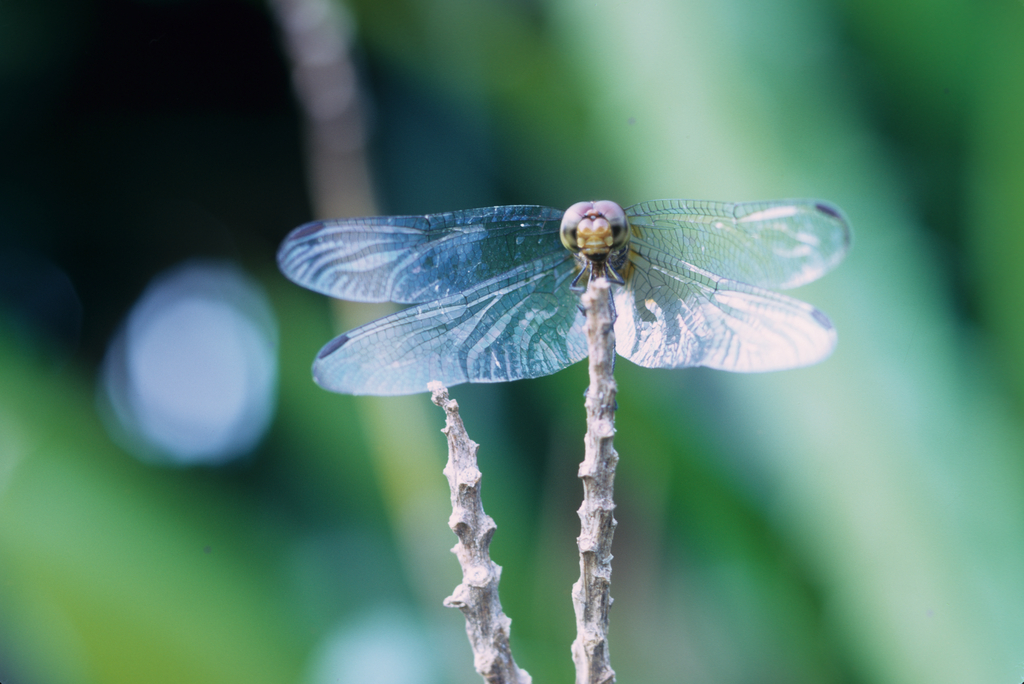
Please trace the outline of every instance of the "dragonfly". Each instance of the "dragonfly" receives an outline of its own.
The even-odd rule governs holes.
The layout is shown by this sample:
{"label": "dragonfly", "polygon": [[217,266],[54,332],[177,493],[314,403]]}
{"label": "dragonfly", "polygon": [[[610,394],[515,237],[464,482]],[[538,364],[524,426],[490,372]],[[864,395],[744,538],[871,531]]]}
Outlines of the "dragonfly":
{"label": "dragonfly", "polygon": [[641,366],[655,368],[705,367],[736,372],[776,371],[812,365],[831,355],[837,336],[829,317],[811,305],[774,291],[797,287],[821,277],[842,261],[851,243],[849,223],[838,207],[820,200],[789,200],[736,203],[657,199],[623,208],[611,201],[579,202],[565,211],[534,205],[510,205],[417,216],[387,216],[316,221],[296,228],[284,240],[276,257],[282,273],[300,286],[346,301],[407,303],[408,307],[338,336],[321,349],[313,364],[313,380],[328,391],[357,395],[400,395],[426,391],[431,380],[447,385],[509,381],[550,375],[585,358],[588,352],[579,294],[590,278],[606,278],[612,285],[616,353]]}

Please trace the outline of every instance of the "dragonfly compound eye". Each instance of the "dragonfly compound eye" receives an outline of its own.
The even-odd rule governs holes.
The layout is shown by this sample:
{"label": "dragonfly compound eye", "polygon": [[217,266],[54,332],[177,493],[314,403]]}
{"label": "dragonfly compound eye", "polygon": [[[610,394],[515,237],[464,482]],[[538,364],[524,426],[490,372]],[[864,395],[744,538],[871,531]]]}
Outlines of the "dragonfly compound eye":
{"label": "dragonfly compound eye", "polygon": [[580,253],[593,260],[603,261],[611,251],[621,248],[628,242],[629,232],[624,212],[616,203],[608,201],[580,202],[573,205],[564,213],[560,234],[563,246],[575,253]]}
{"label": "dragonfly compound eye", "polygon": [[578,241],[578,227],[588,213],[593,207],[592,202],[578,202],[565,211],[560,230],[560,238],[563,245],[566,249],[574,253],[579,253],[581,246]]}
{"label": "dragonfly compound eye", "polygon": [[611,243],[609,247],[612,252],[624,248],[629,241],[630,232],[628,223],[624,211],[621,206],[614,202],[606,200],[602,200],[593,203],[594,208],[606,219],[611,229]]}

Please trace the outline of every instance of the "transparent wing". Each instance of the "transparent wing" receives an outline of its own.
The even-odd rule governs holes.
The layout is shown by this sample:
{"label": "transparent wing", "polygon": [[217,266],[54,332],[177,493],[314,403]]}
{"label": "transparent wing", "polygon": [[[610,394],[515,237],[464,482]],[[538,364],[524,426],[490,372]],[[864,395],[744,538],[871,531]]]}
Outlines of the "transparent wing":
{"label": "transparent wing", "polygon": [[685,273],[679,268],[667,269],[634,255],[633,269],[625,287],[616,289],[615,300],[618,317],[615,324],[616,346],[619,354],[644,367],[678,367],[701,366],[737,372],[756,372],[788,369],[813,364],[827,357],[835,346],[836,336],[833,326],[825,315],[810,305],[786,296],[742,283],[710,277],[696,272]]}
{"label": "transparent wing", "polygon": [[563,212],[541,206],[513,205],[460,211],[423,216],[392,216],[333,220],[309,223],[292,231],[282,243],[277,256],[280,269],[289,279],[302,286],[333,297],[355,301],[374,302],[421,303],[457,294],[521,265],[564,253],[558,234]]}
{"label": "transparent wing", "polygon": [[543,376],[565,368],[588,355],[578,297],[570,291],[568,282],[576,271],[571,255],[563,249],[560,254],[525,264],[508,273],[482,283],[460,295],[420,304],[352,330],[323,347],[313,365],[314,380],[327,390],[352,394],[395,395],[426,391],[428,381],[438,380],[448,386],[466,382],[496,382]]}
{"label": "transparent wing", "polygon": [[679,273],[687,271],[698,272],[763,288],[782,289],[795,287],[819,278],[842,260],[849,248],[850,233],[847,221],[838,208],[820,200],[790,200],[738,203],[678,200],[658,200],[634,205],[625,210],[632,228],[632,252],[642,252],[645,259],[658,266]]}

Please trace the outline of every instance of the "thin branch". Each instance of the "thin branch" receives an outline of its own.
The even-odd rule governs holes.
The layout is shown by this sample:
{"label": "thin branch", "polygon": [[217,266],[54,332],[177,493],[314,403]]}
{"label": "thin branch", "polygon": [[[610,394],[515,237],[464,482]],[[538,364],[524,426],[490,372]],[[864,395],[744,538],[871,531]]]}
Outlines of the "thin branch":
{"label": "thin branch", "polygon": [[463,574],[463,581],[444,602],[445,606],[459,608],[465,615],[467,632],[474,655],[474,667],[488,684],[531,684],[531,676],[515,664],[509,642],[511,620],[502,611],[497,590],[502,568],[489,559],[489,545],[496,527],[494,521],[484,512],[480,495],[481,474],[477,466],[476,456],[478,445],[469,438],[458,412],[458,403],[448,397],[448,390],[437,383],[431,383],[432,401],[446,411],[446,426],[443,431],[448,438],[449,458],[443,472],[449,481],[453,511],[448,524],[460,540],[451,551],[457,555]]}
{"label": "thin branch", "polygon": [[571,648],[576,670],[576,684],[609,684],[615,681],[615,674],[610,665],[607,636],[609,609],[612,603],[610,592],[611,568],[611,546],[615,528],[613,493],[614,476],[618,458],[613,446],[616,385],[613,376],[615,345],[612,308],[608,282],[603,278],[594,278],[581,298],[587,320],[590,383],[586,398],[587,428],[585,439],[585,457],[579,468],[579,476],[584,482],[584,500],[578,512],[581,522],[581,533],[578,539],[581,574],[580,579],[573,585],[572,594],[577,624],[577,636]]}
{"label": "thin branch", "polygon": [[375,211],[365,150],[366,132],[363,100],[357,72],[352,59],[351,39],[354,31],[352,22],[341,3],[330,0],[270,0],[270,6],[279,26],[283,47],[290,61],[292,85],[304,116],[308,181],[308,186],[315,214],[322,217],[372,215]]}

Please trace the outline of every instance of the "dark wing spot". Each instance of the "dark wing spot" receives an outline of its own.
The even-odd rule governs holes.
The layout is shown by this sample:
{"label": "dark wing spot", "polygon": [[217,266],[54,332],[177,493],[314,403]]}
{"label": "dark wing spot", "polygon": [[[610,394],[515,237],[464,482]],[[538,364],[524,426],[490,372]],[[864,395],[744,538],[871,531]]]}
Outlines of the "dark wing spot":
{"label": "dark wing spot", "polygon": [[815,206],[818,210],[838,220],[842,221],[842,217],[836,209],[830,205],[825,203],[816,203]]}
{"label": "dark wing spot", "polygon": [[288,237],[293,240],[305,237],[322,229],[324,226],[324,222],[311,222],[299,227],[292,232]]}
{"label": "dark wing spot", "polygon": [[822,213],[834,219],[840,223],[843,229],[843,239],[844,249],[848,249],[851,242],[851,232],[848,224],[845,218],[835,206],[824,202],[819,202],[815,204],[815,208]]}
{"label": "dark wing spot", "polygon": [[820,310],[814,309],[812,312],[813,317],[821,324],[824,329],[829,330],[833,328],[833,325],[829,318],[822,312]]}
{"label": "dark wing spot", "polygon": [[347,334],[343,334],[334,339],[322,348],[317,357],[318,359],[322,359],[333,353],[350,339]]}

